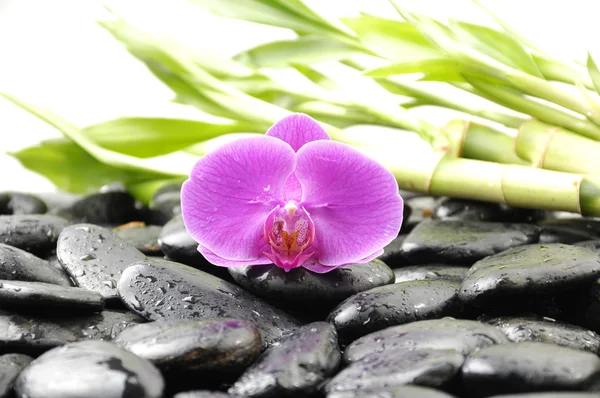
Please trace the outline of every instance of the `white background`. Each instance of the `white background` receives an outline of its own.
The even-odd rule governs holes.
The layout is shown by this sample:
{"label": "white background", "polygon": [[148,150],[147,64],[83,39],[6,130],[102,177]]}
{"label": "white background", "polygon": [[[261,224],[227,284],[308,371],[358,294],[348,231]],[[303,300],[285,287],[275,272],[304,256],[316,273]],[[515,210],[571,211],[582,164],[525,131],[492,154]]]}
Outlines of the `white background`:
{"label": "white background", "polygon": [[[102,2],[95,0],[0,0],[0,91],[8,92],[47,108],[80,126],[125,115],[186,115],[189,111],[168,103],[172,93],[164,87],[94,21],[103,15]],[[486,4],[502,17],[510,20],[515,27],[550,52],[566,59],[585,60],[586,49],[594,49],[600,39],[599,3],[593,0],[486,0]],[[266,41],[294,36],[283,30],[217,18],[182,0],[119,0],[119,5],[134,17],[191,40],[200,48],[209,48],[230,56],[244,49]],[[61,135],[47,125],[0,99],[0,190],[49,191],[55,189],[46,179],[26,170],[4,153],[33,145],[41,140]],[[406,4],[439,18],[452,17],[490,25],[492,20],[474,4],[466,0],[406,0]],[[394,17],[396,11],[384,0],[315,0],[307,2],[332,15],[351,15],[359,9],[387,17]],[[430,117],[435,120],[437,114],[431,112]],[[442,123],[444,114],[437,116]]]}

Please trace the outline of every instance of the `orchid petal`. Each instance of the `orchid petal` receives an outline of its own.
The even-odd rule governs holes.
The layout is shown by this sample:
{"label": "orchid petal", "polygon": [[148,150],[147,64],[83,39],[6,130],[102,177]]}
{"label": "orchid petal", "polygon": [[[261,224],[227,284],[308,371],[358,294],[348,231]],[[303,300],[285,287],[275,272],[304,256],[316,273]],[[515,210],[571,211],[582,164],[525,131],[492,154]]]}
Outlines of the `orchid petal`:
{"label": "orchid petal", "polygon": [[[207,261],[215,265],[225,267],[249,266],[256,265],[261,265],[270,264],[273,262],[264,255],[254,260],[243,261],[226,259],[218,256],[205,247],[199,244],[198,250]],[[264,250],[268,250],[268,246],[265,242]]]}
{"label": "orchid petal", "polygon": [[329,136],[317,122],[308,115],[300,113],[296,113],[282,119],[276,123],[267,131],[266,135],[277,138],[289,144],[296,153],[306,143],[318,140],[330,140]]}
{"label": "orchid petal", "polygon": [[182,209],[185,226],[192,237],[202,246],[218,257],[233,261],[257,261],[263,258],[264,240],[264,222],[268,214],[282,200],[284,183],[295,168],[295,153],[286,143],[272,137],[258,136],[238,140],[222,146],[201,158],[194,167],[189,178],[182,186]]}
{"label": "orchid petal", "polygon": [[312,272],[317,273],[326,273],[344,266],[355,264],[363,264],[368,262],[376,258],[381,255],[385,251],[382,249],[380,249],[368,256],[356,262],[357,263],[342,264],[334,266],[327,266],[320,264],[316,262],[308,262],[303,264],[302,266]]}
{"label": "orchid petal", "polygon": [[298,202],[302,199],[302,188],[300,183],[294,172],[292,173],[285,182],[283,196],[283,201],[287,202],[292,200]]}
{"label": "orchid petal", "polygon": [[297,152],[297,161],[295,173],[302,186],[303,195],[301,203],[311,215],[316,228],[314,246],[317,262],[325,266],[355,263],[369,256],[389,243],[398,235],[402,221],[403,202],[398,192],[397,182],[391,172],[372,159],[341,143],[330,141],[315,141],[305,145]]}

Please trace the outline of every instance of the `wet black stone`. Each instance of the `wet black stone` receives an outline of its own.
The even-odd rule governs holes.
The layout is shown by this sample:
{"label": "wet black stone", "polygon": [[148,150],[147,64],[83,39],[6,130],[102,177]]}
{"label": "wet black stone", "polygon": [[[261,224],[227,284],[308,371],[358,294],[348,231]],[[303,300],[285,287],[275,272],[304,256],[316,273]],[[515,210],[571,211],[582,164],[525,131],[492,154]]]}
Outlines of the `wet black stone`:
{"label": "wet black stone", "polygon": [[[404,233],[410,232],[416,225],[423,221],[431,218],[436,204],[436,198],[428,196],[415,196],[406,198],[403,196],[405,198],[404,203],[405,212],[404,220],[401,231]],[[409,212],[405,210],[410,209]]]}
{"label": "wet black stone", "polygon": [[590,284],[600,276],[600,256],[585,248],[561,244],[533,244],[507,250],[479,261],[472,266],[462,284],[459,295],[463,301],[477,305],[484,305],[489,301],[502,302],[504,298],[509,298],[513,295],[533,295],[543,293],[552,293],[569,290],[585,284]]}
{"label": "wet black stone", "polygon": [[512,342],[522,342],[529,341],[549,343],[576,349],[589,351],[597,354],[600,353],[600,335],[590,330],[579,326],[556,321],[552,319],[539,317],[494,317],[496,318],[486,319],[486,322],[496,327],[504,332]]}
{"label": "wet black stone", "polygon": [[340,391],[353,391],[367,389],[389,387],[410,384],[441,388],[445,388],[452,383],[454,378],[459,372],[464,360],[463,355],[454,351],[446,350],[418,349],[420,350],[386,351],[369,355],[351,364],[336,375],[325,386],[325,391],[329,393]]}
{"label": "wet black stone", "polygon": [[438,318],[446,316],[455,316],[461,313],[462,305],[457,298],[457,291],[460,286],[460,283],[444,280],[437,280],[433,281],[411,281],[388,285],[368,290],[350,297],[339,305],[329,314],[328,319],[336,328],[341,342],[345,344],[365,335],[388,327],[426,319]]}
{"label": "wet black stone", "polygon": [[13,387],[16,380],[22,370],[30,364],[33,358],[23,354],[8,354],[0,356],[0,398],[9,398],[13,396]]}
{"label": "wet black stone", "polygon": [[30,253],[12,246],[6,245],[0,243],[0,279],[7,280],[14,280],[50,283],[63,286],[73,286],[68,276],[62,268],[57,268],[46,261],[37,257]]}
{"label": "wet black stone", "polygon": [[14,192],[4,192],[0,194],[0,214],[5,214],[9,215],[14,214],[44,214],[48,210],[46,205],[42,200],[35,196],[30,194]]}
{"label": "wet black stone", "polygon": [[223,317],[239,319],[250,321],[260,329],[264,342],[271,344],[285,333],[297,327],[297,321],[284,312],[273,307],[239,287],[202,271],[174,262],[157,259],[148,259],[147,261],[139,262],[126,269],[118,283],[118,291],[123,301],[132,311],[149,320],[164,320]]}
{"label": "wet black stone", "polygon": [[280,268],[273,265],[237,267],[228,268],[229,272],[237,283],[254,294],[276,301],[298,304],[302,305],[314,303],[335,305],[352,295],[372,288],[389,284],[394,282],[394,275],[392,271],[386,264],[379,260],[374,260],[364,264],[357,264],[343,267],[324,274],[317,274],[302,268],[297,268],[287,272]]}
{"label": "wet black stone", "polygon": [[181,184],[168,184],[156,191],[150,202],[149,207],[152,213],[151,218],[152,222],[157,225],[163,225],[165,224],[174,217],[181,214]]}
{"label": "wet black stone", "polygon": [[52,349],[35,360],[19,375],[15,388],[17,395],[30,398],[63,398],[67,397],[104,398],[161,398],[164,390],[164,382],[160,373],[151,362],[138,357],[128,351],[108,342],[98,341],[84,341],[70,344]]}
{"label": "wet black stone", "polygon": [[566,292],[569,296],[574,298],[574,301],[570,307],[570,312],[574,315],[570,322],[583,327],[588,328],[600,334],[600,280],[597,280],[588,287],[578,289],[577,292]]}
{"label": "wet black stone", "polygon": [[430,388],[418,386],[407,385],[403,386],[388,387],[369,389],[364,389],[353,391],[344,391],[329,393],[326,398],[453,398],[453,396],[441,391]]}
{"label": "wet black stone", "polygon": [[158,238],[162,228],[160,226],[152,225],[147,225],[137,222],[132,222],[116,228],[114,232],[119,237],[133,246],[142,253],[147,255],[162,256],[162,252],[159,247],[158,242]]}
{"label": "wet black stone", "polygon": [[182,216],[178,215],[165,224],[162,229],[158,239],[158,243],[161,250],[169,259],[191,266],[203,269],[216,268],[204,258],[197,249],[199,244],[190,236],[185,227]]}
{"label": "wet black stone", "polygon": [[338,366],[341,358],[335,330],[331,325],[324,322],[316,322],[301,327],[285,337],[276,345],[271,346],[238,380],[230,389],[229,393],[235,396],[257,397],[307,396],[315,392],[322,382],[334,373]]}
{"label": "wet black stone", "polygon": [[68,287],[45,283],[4,280],[0,280],[0,308],[36,308],[51,311],[61,310],[59,311],[71,310],[95,312],[100,311],[104,308],[104,302],[103,297],[99,294],[85,289],[74,287]]}
{"label": "wet black stone", "polygon": [[437,202],[433,210],[433,219],[450,220],[494,221],[505,221],[506,213],[500,204],[495,203],[472,200],[453,198],[443,198]]}
{"label": "wet black stone", "polygon": [[387,328],[362,337],[348,346],[344,353],[344,361],[349,362],[354,362],[374,353],[379,353],[401,349],[429,349],[452,350],[465,355],[491,345],[509,343],[509,339],[502,331],[492,326],[480,322],[469,320],[459,320],[451,318],[419,321]]}
{"label": "wet black stone", "polygon": [[187,370],[194,371],[196,377],[204,372],[221,372],[233,374],[240,373],[253,362],[261,351],[262,345],[258,328],[246,321],[224,318],[212,319],[168,321],[152,322],[131,327],[123,331],[114,339],[114,343],[153,363],[161,369],[179,372]]}
{"label": "wet black stone", "polygon": [[100,293],[106,300],[118,300],[117,283],[123,270],[133,263],[146,258],[142,253],[129,244],[118,237],[109,229],[90,224],[77,224],[65,228],[59,237],[57,245],[57,256],[62,266],[79,286]]}
{"label": "wet black stone", "polygon": [[598,240],[588,240],[575,243],[572,245],[587,248],[595,252],[595,253],[600,255],[600,239],[596,239]]}
{"label": "wet black stone", "polygon": [[70,342],[90,339],[101,340],[110,340],[127,328],[146,321],[131,313],[120,311],[108,311],[87,315],[63,314],[26,314],[22,311],[14,312],[2,309],[0,313],[0,353],[11,353],[16,352],[37,355],[50,349]]}
{"label": "wet black stone", "polygon": [[384,247],[384,253],[377,257],[392,268],[401,267],[407,265],[407,261],[403,254],[401,247],[407,235],[400,235],[394,239],[394,240]]}
{"label": "wet black stone", "polygon": [[35,195],[43,201],[47,206],[49,211],[58,208],[66,207],[72,204],[84,196],[80,194],[67,193],[69,192],[56,191],[58,192],[37,192]]}
{"label": "wet black stone", "polygon": [[58,215],[67,219],[74,223],[86,223],[113,226],[124,224],[131,221],[140,221],[140,212],[139,205],[133,197],[128,192],[113,191],[97,193],[84,197],[65,207],[53,209],[52,214]]}
{"label": "wet black stone", "polygon": [[585,390],[597,388],[600,380],[600,358],[592,353],[551,344],[535,342],[525,342],[486,347],[467,357],[462,369],[462,378],[464,388],[475,396],[480,397],[502,394],[527,392]]}
{"label": "wet black stone", "polygon": [[16,247],[37,255],[44,255],[55,249],[58,236],[61,232],[68,224],[67,220],[60,217],[49,215],[0,215],[0,242],[12,246]]}
{"label": "wet black stone", "polygon": [[417,265],[393,269],[395,276],[395,283],[419,280],[438,280],[440,279],[458,282],[462,282],[469,269],[468,267],[455,266],[443,264],[431,264],[427,265]]}
{"label": "wet black stone", "polygon": [[192,391],[182,392],[174,395],[173,398],[231,398],[231,395],[223,392],[217,391],[211,391],[205,390],[201,391],[200,390],[196,391]]}
{"label": "wet black stone", "polygon": [[539,224],[541,230],[540,235],[540,243],[563,243],[570,244],[587,240],[600,239],[600,221],[586,218],[569,218],[565,219],[552,219],[541,221]]}
{"label": "wet black stone", "polygon": [[598,393],[573,392],[553,392],[547,393],[531,393],[521,394],[499,395],[495,395],[489,398],[598,398]]}
{"label": "wet black stone", "polygon": [[483,258],[514,247],[537,242],[539,233],[538,227],[526,224],[492,223],[485,222],[454,220],[443,221],[439,220],[428,220],[419,224],[405,239],[402,246],[403,254],[410,263],[415,264],[433,263],[470,264]]}

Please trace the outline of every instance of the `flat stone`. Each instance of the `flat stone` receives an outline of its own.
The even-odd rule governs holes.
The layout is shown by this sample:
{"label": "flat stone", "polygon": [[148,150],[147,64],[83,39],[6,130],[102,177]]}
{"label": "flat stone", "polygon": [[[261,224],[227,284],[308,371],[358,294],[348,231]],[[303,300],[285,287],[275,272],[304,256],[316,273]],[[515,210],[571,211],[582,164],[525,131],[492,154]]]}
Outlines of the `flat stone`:
{"label": "flat stone", "polygon": [[573,392],[551,392],[549,393],[533,393],[519,394],[499,395],[495,395],[489,398],[598,398],[598,393]]}
{"label": "flat stone", "polygon": [[8,398],[13,397],[13,388],[17,378],[23,369],[29,365],[33,359],[33,358],[23,354],[8,354],[0,356],[0,398]]}
{"label": "flat stone", "polygon": [[583,390],[596,387],[600,378],[600,358],[592,353],[551,344],[535,342],[524,342],[486,347],[468,356],[462,368],[462,379],[464,389],[479,397],[485,397],[498,394],[551,391],[562,391]]}
{"label": "flat stone", "polygon": [[472,266],[462,284],[459,295],[463,301],[477,305],[482,305],[491,301],[502,302],[504,298],[514,295],[532,295],[546,293],[553,293],[569,290],[585,284],[590,284],[600,276],[600,256],[585,248],[561,244],[533,244],[507,250],[479,261]]}
{"label": "flat stone", "polygon": [[393,269],[395,276],[395,283],[420,280],[440,280],[440,279],[458,282],[462,282],[466,275],[469,269],[468,267],[455,266],[444,264],[430,264],[426,265],[417,265]]}
{"label": "flat stone", "polygon": [[574,246],[577,246],[587,248],[600,255],[600,239],[595,239],[597,240],[588,240],[575,243],[574,242]]}
{"label": "flat stone", "polygon": [[158,259],[147,259],[149,260],[136,263],[125,270],[118,284],[118,289],[121,299],[132,311],[149,320],[165,320],[225,317],[250,321],[260,329],[264,342],[271,344],[285,333],[295,329],[298,325],[297,321],[284,312],[273,307],[239,287],[202,271],[174,262]]}
{"label": "flat stone", "polygon": [[336,328],[341,342],[345,344],[365,335],[388,327],[426,319],[438,318],[446,316],[455,316],[461,313],[462,305],[457,298],[457,291],[460,286],[459,283],[446,280],[437,280],[433,281],[411,281],[388,285],[368,290],[350,297],[339,305],[329,314],[328,319]]}
{"label": "flat stone", "polygon": [[164,382],[160,373],[151,362],[138,357],[128,351],[108,342],[98,341],[84,341],[70,344],[52,349],[36,359],[19,376],[15,387],[16,395],[31,398],[63,398],[67,397],[96,398],[161,398],[164,390]]}
{"label": "flat stone", "polygon": [[141,222],[131,222],[115,228],[115,233],[118,237],[127,242],[141,252],[146,255],[162,256],[162,252],[158,244],[158,238],[162,229],[160,226],[152,225],[146,225]]}
{"label": "flat stone", "polygon": [[459,373],[464,360],[463,355],[454,351],[445,350],[418,349],[420,350],[404,350],[400,353],[396,351],[377,353],[367,356],[343,369],[326,384],[324,389],[328,393],[343,391],[359,391],[365,389],[383,388],[412,384],[440,388],[448,386]]}
{"label": "flat stone", "polygon": [[86,196],[76,201],[65,207],[53,209],[51,213],[65,218],[71,221],[71,223],[84,223],[97,224],[107,226],[117,226],[132,221],[140,221],[140,212],[139,205],[133,197],[128,192],[114,191],[102,192]]}
{"label": "flat stone", "polygon": [[407,235],[400,235],[395,238],[387,245],[383,249],[384,253],[377,257],[392,268],[396,268],[406,266],[407,262],[402,251],[402,245]]}
{"label": "flat stone", "polygon": [[42,200],[35,196],[27,193],[9,192],[2,192],[0,195],[0,214],[44,214],[48,209],[46,205]]}
{"label": "flat stone", "polygon": [[341,358],[341,354],[338,346],[335,329],[331,325],[324,322],[316,322],[301,327],[280,340],[279,344],[271,346],[238,380],[229,390],[230,395],[249,397],[264,397],[269,396],[278,397],[296,395],[308,396],[316,391],[322,382],[334,373],[338,366]]}
{"label": "flat stone", "polygon": [[174,395],[173,398],[231,398],[232,396],[226,393],[218,391],[199,390],[195,391],[181,392]]}
{"label": "flat stone", "polygon": [[152,213],[152,221],[157,225],[164,225],[173,218],[181,214],[181,183],[177,184],[169,184],[164,186],[157,190],[150,201],[149,207]]}
{"label": "flat stone", "polygon": [[254,361],[261,352],[262,344],[259,331],[254,325],[246,321],[224,318],[169,321],[152,322],[134,326],[123,331],[113,340],[114,343],[153,363],[162,370],[168,370],[176,372],[191,370],[197,375],[208,372],[240,373]]}
{"label": "flat stone", "polygon": [[107,300],[118,300],[117,283],[124,269],[136,261],[144,260],[146,256],[114,234],[111,230],[100,226],[89,224],[77,224],[65,228],[59,237],[57,245],[57,256],[62,266],[75,281],[80,286],[99,293]]}
{"label": "flat stone", "polygon": [[483,258],[515,247],[538,242],[539,228],[533,225],[525,224],[497,223],[459,220],[426,220],[416,226],[403,242],[402,249],[404,256],[411,264],[442,263],[468,265]]}
{"label": "flat stone", "polygon": [[496,327],[504,332],[512,342],[522,342],[529,341],[549,343],[576,349],[589,351],[597,354],[600,353],[600,335],[588,329],[579,326],[561,322],[547,318],[523,317],[505,317],[486,318],[486,322]]}
{"label": "flat stone", "polygon": [[93,314],[63,314],[58,316],[54,314],[25,314],[1,309],[0,314],[0,352],[11,353],[15,352],[36,355],[55,347],[75,341],[92,339],[97,340],[110,340],[127,328],[146,321],[131,313],[120,311],[105,311]]}
{"label": "flat stone", "polygon": [[51,311],[62,310],[85,311],[94,312],[101,311],[104,307],[104,302],[103,297],[99,294],[89,290],[75,287],[70,287],[38,282],[31,282],[4,280],[0,280],[0,308],[6,308],[8,307],[17,309],[22,308],[35,308]]}
{"label": "flat stone", "polygon": [[0,215],[0,243],[16,247],[37,255],[44,255],[55,249],[58,236],[61,232],[68,224],[67,220],[60,217],[45,214],[43,215]]}
{"label": "flat stone", "polygon": [[30,253],[12,246],[0,243],[0,279],[50,283],[63,286],[72,286],[71,280],[62,267],[57,268],[46,261]]}
{"label": "flat stone", "polygon": [[364,389],[353,391],[346,391],[334,392],[327,395],[327,398],[454,398],[453,396],[441,391],[425,387],[407,385],[405,386],[386,387],[369,389]]}
{"label": "flat stone", "polygon": [[541,221],[539,224],[541,230],[540,235],[540,243],[561,243],[570,244],[583,241],[595,239],[600,239],[600,221],[587,218],[570,218],[566,219],[553,219]]}
{"label": "flat stone", "polygon": [[[159,236],[158,241],[160,249],[169,259],[210,272],[214,269],[218,269],[222,267],[217,267],[208,262],[198,251],[198,244],[190,235],[185,227],[182,216],[178,215],[173,218],[167,223],[163,227]],[[226,269],[222,270],[227,273]]]}
{"label": "flat stone", "polygon": [[419,321],[397,326],[390,327],[364,336],[355,341],[344,350],[344,359],[347,363],[354,362],[374,353],[379,353],[401,349],[427,349],[452,350],[465,355],[491,345],[500,344],[505,344],[510,342],[506,335],[499,329],[481,322],[469,320],[459,320],[452,318],[439,319]]}
{"label": "flat stone", "polygon": [[460,220],[483,221],[493,222],[494,221],[504,221],[506,213],[500,204],[480,201],[454,198],[443,198],[437,202],[433,210],[433,218],[443,220]]}
{"label": "flat stone", "polygon": [[304,305],[308,303],[316,303],[324,305],[331,304],[335,305],[352,295],[372,288],[389,284],[394,282],[394,273],[386,264],[379,260],[374,260],[368,263],[345,266],[324,274],[313,273],[303,268],[292,269],[288,272],[274,265],[233,267],[227,269],[236,283],[254,294],[275,301]]}

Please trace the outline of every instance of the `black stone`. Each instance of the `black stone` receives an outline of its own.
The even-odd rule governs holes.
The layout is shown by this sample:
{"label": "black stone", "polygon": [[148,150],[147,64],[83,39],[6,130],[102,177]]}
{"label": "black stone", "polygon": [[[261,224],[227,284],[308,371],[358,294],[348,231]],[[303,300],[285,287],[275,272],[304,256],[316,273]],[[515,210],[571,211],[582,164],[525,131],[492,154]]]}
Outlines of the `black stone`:
{"label": "black stone", "polygon": [[391,267],[396,268],[404,266],[408,264],[406,259],[402,251],[402,245],[407,235],[400,235],[395,238],[387,245],[383,248],[384,252],[378,258]]}
{"label": "black stone", "polygon": [[404,233],[408,232],[414,228],[414,226],[425,220],[431,219],[436,204],[436,198],[429,196],[418,196],[417,196],[405,198],[404,203],[405,209],[411,209],[404,212],[408,215],[404,216],[404,220],[402,227],[402,232]]}
{"label": "black stone", "polygon": [[453,220],[441,221],[428,220],[419,224],[405,239],[402,246],[403,254],[411,264],[438,263],[461,264],[468,265],[483,258],[511,248],[538,241],[539,230],[537,226],[526,224],[492,223],[472,221]]}
{"label": "black stone", "polygon": [[567,219],[555,219],[545,220],[539,223],[540,229],[540,243],[563,243],[570,244],[587,240],[600,239],[600,221],[586,218],[569,218]]}
{"label": "black stone", "polygon": [[506,213],[500,204],[480,201],[454,198],[443,198],[437,202],[433,210],[433,218],[444,220],[461,220],[484,221],[505,221]]}
{"label": "black stone", "polygon": [[566,391],[596,389],[600,380],[600,358],[592,353],[551,344],[535,342],[523,342],[487,347],[467,357],[462,369],[463,388],[475,397],[485,397],[497,394],[550,391]]}
{"label": "black stone", "polygon": [[71,280],[62,268],[57,268],[46,261],[37,257],[30,253],[12,246],[6,245],[0,243],[0,279],[50,283],[63,286],[72,286]]}
{"label": "black stone", "polygon": [[464,267],[441,264],[429,264],[427,265],[417,265],[393,269],[395,276],[395,283],[419,280],[440,280],[440,279],[458,282],[462,282],[470,268]]}
{"label": "black stone", "polygon": [[58,236],[61,232],[68,224],[67,220],[60,217],[49,215],[0,215],[0,242],[12,246],[16,247],[37,255],[44,255],[55,249]]}
{"label": "black stone", "polygon": [[0,356],[0,398],[8,398],[13,397],[13,387],[17,378],[23,369],[29,365],[33,359],[33,358],[23,354],[8,354]]}
{"label": "black stone", "polygon": [[418,350],[387,351],[366,356],[360,360],[352,363],[336,375],[325,386],[325,391],[329,393],[341,391],[359,391],[365,389],[381,388],[411,384],[441,388],[446,388],[452,383],[459,372],[464,360],[463,355],[451,350],[418,349]]}
{"label": "black stone", "polygon": [[512,394],[508,395],[495,395],[489,398],[598,398],[598,393],[573,392],[543,392],[541,393]]}
{"label": "black stone", "polygon": [[64,314],[60,315],[52,314],[27,314],[8,311],[3,309],[0,313],[0,352],[5,353],[16,352],[37,355],[50,349],[70,342],[90,339],[99,340],[110,340],[127,328],[146,321],[129,312],[109,311],[87,315]]}
{"label": "black stone", "polygon": [[486,320],[486,322],[496,327],[504,332],[512,342],[522,342],[529,341],[549,343],[576,349],[589,351],[597,354],[600,353],[600,335],[590,330],[579,326],[556,321],[548,318],[534,317],[496,317]]}
{"label": "black stone", "polygon": [[14,192],[4,192],[0,194],[0,214],[44,214],[48,209],[46,205],[42,200],[35,196],[30,194]]}
{"label": "black stone", "polygon": [[509,343],[507,336],[500,330],[494,327],[480,322],[469,320],[459,320],[451,318],[419,321],[387,328],[362,337],[348,346],[344,353],[344,361],[349,362],[354,362],[374,353],[379,353],[401,349],[429,349],[452,350],[465,355],[491,345]]}
{"label": "black stone", "polygon": [[342,267],[324,274],[313,273],[303,268],[297,268],[286,272],[282,269],[273,265],[234,267],[228,268],[230,274],[237,283],[254,294],[276,301],[299,304],[303,306],[307,304],[335,305],[352,295],[372,288],[389,284],[394,282],[394,275],[391,269],[379,259],[366,263]]}
{"label": "black stone", "polygon": [[111,300],[118,299],[117,284],[123,270],[133,263],[146,258],[142,253],[118,237],[109,229],[90,224],[77,224],[65,228],[59,237],[57,245],[57,256],[62,266],[76,282],[80,286],[99,293],[106,299]]}
{"label": "black stone", "polygon": [[587,248],[595,252],[595,253],[600,255],[600,239],[595,239],[597,240],[588,240],[575,243],[574,242],[574,246],[577,246]]}
{"label": "black stone", "polygon": [[569,290],[585,284],[590,284],[600,276],[600,256],[585,248],[561,244],[533,244],[507,250],[479,261],[472,266],[462,284],[459,295],[463,301],[477,305],[485,305],[491,301],[500,302],[514,295],[522,296],[556,292]]}
{"label": "black stone", "polygon": [[38,282],[31,282],[4,280],[0,280],[0,308],[34,308],[52,311],[76,310],[93,312],[100,311],[104,308],[104,302],[103,297],[99,294],[85,289],[74,287],[70,287]]}
{"label": "black stone", "polygon": [[159,225],[163,225],[165,224],[174,217],[181,214],[181,184],[168,184],[157,190],[150,201],[149,207],[152,213],[151,219],[154,224]]}
{"label": "black stone", "polygon": [[436,280],[434,281],[412,281],[388,285],[368,290],[350,297],[339,305],[329,314],[328,319],[336,328],[341,342],[345,344],[367,334],[392,326],[399,325],[419,320],[437,318],[445,316],[455,316],[461,313],[462,306],[457,297],[457,290],[461,284],[445,280]]}
{"label": "black stone", "polygon": [[170,220],[162,229],[158,239],[158,243],[161,250],[169,259],[188,265],[206,270],[216,267],[211,264],[202,256],[198,250],[198,244],[190,235],[185,227],[182,216],[179,215]]}
{"label": "black stone", "polygon": [[417,386],[408,385],[404,386],[386,387],[380,388],[364,389],[353,391],[346,391],[334,392],[327,395],[327,398],[453,398],[453,396],[441,391],[425,387]]}
{"label": "black stone", "polygon": [[270,347],[238,380],[229,390],[230,394],[235,396],[254,397],[308,396],[316,391],[322,382],[334,373],[338,366],[341,358],[335,330],[331,325],[323,322],[317,322],[303,326],[285,337],[276,345]]}
{"label": "black stone", "polygon": [[158,238],[162,228],[160,226],[152,225],[147,226],[143,223],[136,222],[132,222],[116,228],[114,232],[118,237],[127,242],[141,252],[146,255],[162,256],[162,252],[159,247],[158,242]]}
{"label": "black stone", "polygon": [[165,320],[224,317],[246,320],[250,321],[260,329],[264,342],[271,344],[285,333],[297,327],[297,321],[284,312],[271,306],[239,287],[202,271],[177,263],[159,259],[148,259],[147,261],[139,262],[126,269],[118,283],[118,291],[123,301],[132,311],[149,320]]}
{"label": "black stone", "polygon": [[152,322],[131,327],[123,331],[114,339],[114,343],[153,363],[162,370],[167,370],[179,373],[188,370],[193,371],[196,377],[207,372],[216,372],[234,374],[239,374],[254,361],[261,351],[262,345],[258,328],[246,321],[223,318],[213,319],[168,321]]}
{"label": "black stone", "polygon": [[65,207],[53,209],[52,214],[58,215],[69,220],[73,223],[86,223],[103,225],[108,226],[117,226],[132,221],[140,221],[140,212],[139,205],[133,197],[128,192],[114,191],[105,192],[97,193],[84,197]]}
{"label": "black stone", "polygon": [[218,391],[198,390],[197,391],[193,391],[181,392],[174,395],[173,398],[231,398],[232,396],[226,393]]}
{"label": "black stone", "polygon": [[35,360],[19,375],[15,388],[17,395],[30,398],[61,398],[70,397],[103,398],[161,398],[164,390],[164,381],[159,371],[149,362],[111,343],[100,341],[84,341],[70,344],[50,350]]}

